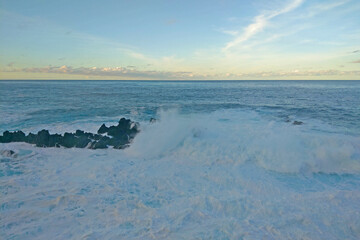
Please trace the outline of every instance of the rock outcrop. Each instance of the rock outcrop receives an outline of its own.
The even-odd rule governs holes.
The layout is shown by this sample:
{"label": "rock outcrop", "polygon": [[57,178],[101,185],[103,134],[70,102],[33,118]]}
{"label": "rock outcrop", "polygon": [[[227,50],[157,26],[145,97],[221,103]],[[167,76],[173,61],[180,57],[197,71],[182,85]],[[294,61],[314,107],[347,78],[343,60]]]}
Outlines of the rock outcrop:
{"label": "rock outcrop", "polygon": [[121,118],[117,126],[106,127],[104,123],[96,133],[85,132],[81,130],[78,130],[74,133],[65,132],[64,135],[56,134],[50,134],[48,130],[43,129],[36,134],[30,133],[26,136],[22,131],[16,131],[12,132],[6,131],[0,137],[0,143],[23,142],[34,144],[38,147],[61,147],[70,148],[74,147],[79,148],[103,149],[112,146],[113,148],[120,149],[126,148],[134,138],[139,131],[139,127],[138,123],[133,122],[129,119]]}

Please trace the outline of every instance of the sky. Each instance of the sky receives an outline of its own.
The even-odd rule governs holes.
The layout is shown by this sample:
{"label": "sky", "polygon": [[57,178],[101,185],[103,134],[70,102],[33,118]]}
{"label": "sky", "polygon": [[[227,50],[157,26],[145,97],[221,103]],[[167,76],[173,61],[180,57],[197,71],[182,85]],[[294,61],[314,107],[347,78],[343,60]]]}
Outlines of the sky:
{"label": "sky", "polygon": [[298,79],[307,80],[360,80],[360,0],[194,0],[190,1],[184,0],[76,0],[0,0],[0,79],[79,79],[160,80],[294,80]]}

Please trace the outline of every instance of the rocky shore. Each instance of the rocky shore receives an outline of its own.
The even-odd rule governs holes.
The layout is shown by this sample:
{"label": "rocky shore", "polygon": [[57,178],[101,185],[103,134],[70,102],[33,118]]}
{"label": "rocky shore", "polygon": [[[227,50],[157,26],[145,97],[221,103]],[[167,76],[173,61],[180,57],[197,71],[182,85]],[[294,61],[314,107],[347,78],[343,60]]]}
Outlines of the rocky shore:
{"label": "rocky shore", "polygon": [[0,137],[0,143],[21,142],[25,142],[30,144],[34,144],[38,147],[61,147],[70,148],[74,147],[79,148],[102,149],[110,147],[117,149],[122,149],[128,147],[131,142],[139,131],[139,124],[130,120],[130,119],[121,118],[119,121],[117,126],[112,126],[108,127],[104,124],[98,129],[97,133],[85,132],[81,130],[78,130],[74,133],[65,132],[63,135],[59,134],[50,134],[48,130],[43,129],[36,134],[30,133],[27,135],[21,131],[16,131],[12,132],[6,131]]}

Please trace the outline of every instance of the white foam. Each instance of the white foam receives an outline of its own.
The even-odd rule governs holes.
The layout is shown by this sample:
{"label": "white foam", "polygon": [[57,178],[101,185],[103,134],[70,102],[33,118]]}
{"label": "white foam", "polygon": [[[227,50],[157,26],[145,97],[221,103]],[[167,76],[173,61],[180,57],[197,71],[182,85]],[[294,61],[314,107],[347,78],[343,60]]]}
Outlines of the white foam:
{"label": "white foam", "polygon": [[[310,120],[301,126],[295,126],[290,123],[270,121],[253,112],[248,112],[229,110],[215,112],[211,114],[202,114],[182,116],[173,111],[160,113],[160,120],[155,123],[143,126],[142,132],[136,137],[132,145],[126,152],[131,155],[152,158],[175,155],[179,158],[191,159],[195,161],[211,161],[218,159],[236,164],[242,164],[248,161],[253,162],[267,169],[282,172],[299,172],[304,170],[314,172],[337,173],[360,173],[360,137],[330,133],[314,130]],[[316,122],[318,129],[320,123]],[[328,130],[329,126],[323,126]]]}
{"label": "white foam", "polygon": [[0,158],[0,231],[4,238],[31,239],[272,239],[360,239],[360,210],[359,137],[313,131],[310,120],[300,127],[283,122],[270,122],[255,113],[230,110],[210,114],[180,115],[175,111],[161,112],[156,123],[141,123],[141,132],[130,147],[124,151],[114,149],[96,150],[86,149],[38,148],[22,143],[0,144],[0,151],[13,149],[19,156],[15,160]]}

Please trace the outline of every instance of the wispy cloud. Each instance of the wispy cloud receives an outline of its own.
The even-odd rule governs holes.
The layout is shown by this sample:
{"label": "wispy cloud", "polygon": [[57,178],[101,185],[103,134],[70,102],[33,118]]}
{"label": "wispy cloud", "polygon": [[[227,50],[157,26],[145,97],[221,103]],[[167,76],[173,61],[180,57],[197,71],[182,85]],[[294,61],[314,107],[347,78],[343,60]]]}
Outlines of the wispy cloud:
{"label": "wispy cloud", "polygon": [[347,3],[352,0],[343,0],[341,1],[338,0],[334,1],[324,3],[318,4],[317,4],[308,9],[307,13],[305,15],[299,16],[305,18],[313,17],[325,11],[328,11],[341,6]]}
{"label": "wispy cloud", "polygon": [[338,1],[334,1],[329,3],[324,3],[316,6],[316,8],[322,11],[326,11],[340,6],[345,4],[349,2],[351,0],[346,0],[340,1],[336,0]]}
{"label": "wispy cloud", "polygon": [[221,32],[225,34],[227,34],[233,36],[237,36],[239,33],[239,31],[231,30],[218,30]]}
{"label": "wispy cloud", "polygon": [[264,28],[267,24],[268,19],[265,18],[264,15],[260,15],[256,17],[253,23],[247,26],[244,31],[240,36],[235,36],[237,37],[233,40],[227,43],[224,49],[225,51],[242,43],[246,41],[254,35],[264,29]]}
{"label": "wispy cloud", "polygon": [[278,16],[289,12],[299,7],[304,1],[305,0],[293,0],[292,2],[283,8],[276,10],[268,12],[269,13],[259,15],[255,17],[253,23],[252,23],[246,27],[241,35],[237,35],[232,41],[228,42],[223,50],[226,51],[248,40],[256,34],[262,31],[268,24],[271,19]]}

